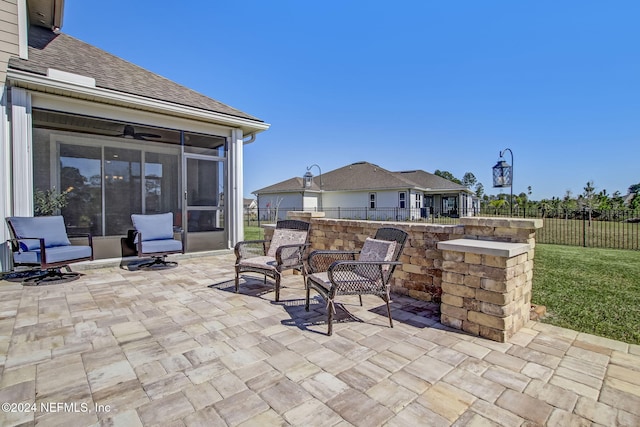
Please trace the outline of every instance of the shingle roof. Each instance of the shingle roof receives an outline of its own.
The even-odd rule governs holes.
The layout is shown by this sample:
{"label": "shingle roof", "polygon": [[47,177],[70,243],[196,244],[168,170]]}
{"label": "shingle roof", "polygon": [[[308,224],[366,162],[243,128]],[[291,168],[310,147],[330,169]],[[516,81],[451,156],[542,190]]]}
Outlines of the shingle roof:
{"label": "shingle roof", "polygon": [[9,62],[9,68],[47,76],[47,68],[50,68],[94,78],[97,87],[187,106],[259,122],[262,120],[208,97],[102,50],[63,33],[57,34],[45,28],[34,26],[30,26],[28,60],[13,57]]}
{"label": "shingle roof", "polygon": [[[430,173],[420,170],[400,172],[392,172],[368,162],[357,162],[323,174],[314,178],[311,190],[321,190],[320,185],[322,181],[322,191],[355,191],[397,189],[402,188],[422,190],[432,190],[469,191],[466,187]],[[295,177],[253,192],[255,194],[301,191],[303,187],[303,181],[301,177]]]}
{"label": "shingle roof", "polygon": [[401,175],[406,179],[416,183],[419,186],[426,189],[436,189],[441,190],[445,189],[460,190],[467,188],[465,186],[451,181],[436,175],[420,170],[415,170],[409,171],[394,172],[397,174]]}
{"label": "shingle roof", "polygon": [[[262,193],[271,193],[288,192],[295,191],[300,192],[303,187],[303,182],[302,178],[291,178],[289,179],[253,192],[253,194]],[[320,186],[314,185],[314,189],[319,189]]]}

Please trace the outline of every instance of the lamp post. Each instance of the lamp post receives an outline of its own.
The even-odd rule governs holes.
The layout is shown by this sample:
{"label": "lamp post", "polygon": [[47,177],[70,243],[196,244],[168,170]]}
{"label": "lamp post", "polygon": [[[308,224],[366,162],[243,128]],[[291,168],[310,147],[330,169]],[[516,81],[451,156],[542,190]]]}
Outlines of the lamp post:
{"label": "lamp post", "polygon": [[[309,189],[312,187],[314,175],[309,171],[314,167],[318,168],[319,173],[320,185],[320,189],[319,208],[322,209],[322,191],[323,187],[322,178],[322,172],[320,167],[316,163],[306,167],[306,172],[303,177],[303,186],[305,189]],[[303,202],[303,210],[304,208],[304,200]]]}
{"label": "lamp post", "polygon": [[[513,216],[513,168],[514,160],[512,151],[510,148],[506,148],[499,153],[500,158],[493,168],[493,187],[501,188],[506,187],[510,187],[510,215]],[[503,159],[503,157],[506,151],[509,151],[511,158],[511,166]]]}

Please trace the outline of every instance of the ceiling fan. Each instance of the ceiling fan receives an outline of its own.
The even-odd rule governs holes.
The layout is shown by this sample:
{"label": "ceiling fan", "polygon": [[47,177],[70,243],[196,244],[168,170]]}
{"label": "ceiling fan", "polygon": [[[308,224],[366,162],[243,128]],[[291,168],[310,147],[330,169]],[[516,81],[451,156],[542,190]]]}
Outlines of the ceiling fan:
{"label": "ceiling fan", "polygon": [[140,140],[147,140],[147,138],[161,138],[161,135],[149,133],[137,133],[132,125],[125,125],[122,134],[118,135],[120,137],[130,138]]}

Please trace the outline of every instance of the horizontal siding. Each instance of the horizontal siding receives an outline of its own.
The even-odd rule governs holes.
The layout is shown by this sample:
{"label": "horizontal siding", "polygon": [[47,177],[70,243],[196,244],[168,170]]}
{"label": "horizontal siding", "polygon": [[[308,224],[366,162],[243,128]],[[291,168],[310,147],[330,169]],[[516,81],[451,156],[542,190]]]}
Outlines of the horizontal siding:
{"label": "horizontal siding", "polygon": [[5,12],[11,13],[15,15],[17,15],[17,0],[1,0],[0,3],[0,13]]}
{"label": "horizontal siding", "polygon": [[18,19],[17,0],[0,0],[0,82],[4,83],[6,80],[6,73],[9,59],[13,56],[19,55]]}

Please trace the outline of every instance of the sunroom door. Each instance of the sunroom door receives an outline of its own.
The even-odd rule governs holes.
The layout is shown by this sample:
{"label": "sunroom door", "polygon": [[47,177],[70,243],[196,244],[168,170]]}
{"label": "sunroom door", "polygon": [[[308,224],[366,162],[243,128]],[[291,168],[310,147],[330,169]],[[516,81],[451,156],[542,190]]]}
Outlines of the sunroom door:
{"label": "sunroom door", "polygon": [[226,249],[226,230],[224,214],[223,189],[225,188],[225,158],[196,154],[184,154],[184,203],[182,223],[186,234],[186,248],[188,252],[221,249]]}

